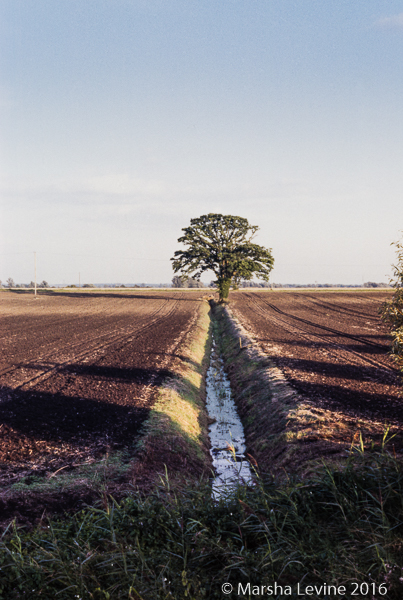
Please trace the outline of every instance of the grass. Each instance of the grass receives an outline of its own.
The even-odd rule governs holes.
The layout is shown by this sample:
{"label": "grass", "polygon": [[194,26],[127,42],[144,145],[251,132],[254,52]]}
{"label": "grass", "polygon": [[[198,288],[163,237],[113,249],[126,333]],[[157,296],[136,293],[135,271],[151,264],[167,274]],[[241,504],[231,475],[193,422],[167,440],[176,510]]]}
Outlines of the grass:
{"label": "grass", "polygon": [[50,476],[29,476],[21,479],[9,487],[12,492],[20,492],[31,493],[34,491],[45,493],[54,493],[61,489],[66,490],[76,487],[81,487],[84,485],[91,489],[99,489],[103,482],[123,477],[131,467],[126,453],[121,451],[116,451],[106,455],[101,459],[66,472],[61,469]]}
{"label": "grass", "polygon": [[[402,598],[403,524],[403,474],[401,464],[385,452],[371,455],[370,460],[357,447],[341,470],[324,467],[321,473],[308,482],[292,476],[281,483],[269,476],[258,478],[255,487],[242,487],[231,497],[217,503],[211,497],[211,488],[205,483],[194,484],[172,491],[168,477],[161,478],[153,493],[145,497],[135,492],[119,502],[106,496],[98,504],[67,519],[43,520],[34,531],[27,532],[12,523],[0,541],[0,598],[89,599],[130,599],[138,600],[223,598],[221,587],[224,582],[232,583],[236,592],[240,583],[246,589],[247,584],[263,586],[289,586],[296,598],[296,585],[345,585],[347,598],[353,598],[354,582],[368,584],[370,590],[378,592],[366,597],[396,600]],[[227,597],[253,597],[235,593]],[[263,597],[281,598],[279,593]]]}

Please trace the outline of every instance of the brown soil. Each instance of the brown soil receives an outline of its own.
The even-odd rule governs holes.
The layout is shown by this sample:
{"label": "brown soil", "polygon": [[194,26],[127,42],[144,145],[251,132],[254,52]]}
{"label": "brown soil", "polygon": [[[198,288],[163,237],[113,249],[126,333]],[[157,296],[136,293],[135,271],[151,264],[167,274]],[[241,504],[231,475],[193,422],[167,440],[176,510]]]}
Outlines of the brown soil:
{"label": "brown soil", "polygon": [[129,461],[139,436],[139,431],[153,404],[159,386],[171,372],[172,361],[179,359],[182,340],[194,321],[202,294],[191,292],[142,292],[71,292],[42,292],[36,301],[32,294],[4,292],[0,294],[0,342],[2,350],[0,360],[0,485],[3,491],[23,478],[25,483],[45,475],[49,478],[83,465],[95,462],[112,450],[124,450]]}
{"label": "brown soil", "polygon": [[390,346],[390,335],[380,318],[379,311],[384,301],[391,297],[392,291],[277,291],[253,292],[239,291],[231,294],[231,310],[303,398],[318,407],[333,411],[337,418],[351,422],[361,419],[377,423],[384,430],[385,423],[392,425],[394,430],[403,424],[403,404],[401,378],[389,354]]}

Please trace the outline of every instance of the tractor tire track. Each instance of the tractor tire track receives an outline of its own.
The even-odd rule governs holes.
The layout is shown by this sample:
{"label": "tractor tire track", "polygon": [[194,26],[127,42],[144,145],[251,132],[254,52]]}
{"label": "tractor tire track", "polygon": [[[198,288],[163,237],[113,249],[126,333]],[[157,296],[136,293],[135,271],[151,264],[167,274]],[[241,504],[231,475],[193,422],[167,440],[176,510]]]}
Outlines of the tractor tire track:
{"label": "tractor tire track", "polygon": [[[130,326],[121,327],[118,333],[114,332],[110,332],[95,336],[91,339],[66,345],[56,353],[48,353],[26,363],[21,363],[7,369],[0,373],[0,385],[9,387],[10,383],[2,376],[10,374],[14,376],[22,371],[22,375],[25,379],[17,383],[14,381],[11,387],[15,390],[24,390],[32,387],[52,376],[54,372],[70,364],[87,359],[93,355],[103,353],[110,347],[118,343],[122,345],[129,343],[137,333],[143,332],[156,325],[174,313],[179,300],[171,302],[167,298],[162,305],[153,312],[144,324],[133,328]],[[41,371],[33,376],[27,378],[24,372],[27,369],[33,369]],[[168,304],[171,304],[169,310],[164,312]],[[86,350],[80,350],[84,345]],[[67,354],[70,358],[65,358]]]}
{"label": "tractor tire track", "polygon": [[[350,348],[347,348],[338,343],[327,338],[320,334],[308,330],[300,324],[303,324],[333,333],[339,337],[343,337],[357,341],[365,345],[372,346],[380,350],[384,350],[384,346],[368,340],[364,337],[354,335],[335,329],[286,313],[274,305],[260,298],[259,299],[262,303],[284,318],[275,317],[272,313],[260,305],[255,297],[249,294],[244,294],[249,298],[251,309],[260,314],[265,318],[269,317],[271,321],[275,323],[290,333],[298,335],[309,341],[314,341],[318,339],[335,348],[339,352],[333,352],[334,356],[339,357],[344,353],[348,355],[353,355],[346,360],[355,360],[356,364],[360,365],[362,361],[386,372],[397,372],[397,370],[390,367],[381,362],[373,360]],[[287,318],[298,322],[291,324],[287,322]]]}
{"label": "tractor tire track", "polygon": [[[382,325],[378,312],[379,305],[391,295],[388,290],[376,293],[369,292],[367,297],[362,293],[357,296],[354,292],[326,292],[310,293],[286,291],[262,292],[233,292],[231,309],[240,322],[244,324],[263,350],[283,373],[292,386],[304,397],[319,406],[343,412],[355,418],[360,417],[402,424],[403,418],[402,385],[401,376],[389,355],[390,343],[386,328]],[[354,329],[366,330],[370,333],[355,333]],[[356,306],[362,306],[361,312]]]}

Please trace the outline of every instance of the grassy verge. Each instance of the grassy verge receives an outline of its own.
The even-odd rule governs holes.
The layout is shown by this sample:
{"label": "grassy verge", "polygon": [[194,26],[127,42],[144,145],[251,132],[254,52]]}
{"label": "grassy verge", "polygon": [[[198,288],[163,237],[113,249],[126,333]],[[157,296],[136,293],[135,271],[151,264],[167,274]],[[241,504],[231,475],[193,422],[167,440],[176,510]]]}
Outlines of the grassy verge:
{"label": "grassy verge", "polygon": [[202,302],[197,320],[181,347],[181,357],[172,368],[175,372],[176,376],[165,381],[144,427],[144,434],[140,439],[136,462],[132,471],[132,482],[144,486],[144,482],[148,480],[151,484],[167,469],[172,483],[191,477],[196,478],[211,474],[211,460],[209,452],[208,425],[208,417],[205,406],[205,376],[209,362],[211,342],[211,326],[208,302]]}
{"label": "grassy verge", "polygon": [[[270,478],[259,478],[256,487],[242,488],[230,499],[216,503],[211,498],[211,490],[207,485],[189,486],[171,491],[169,479],[163,477],[148,497],[133,494],[118,502],[107,496],[98,506],[86,509],[67,519],[43,520],[33,532],[10,526],[0,541],[0,598],[15,600],[21,598],[114,600],[203,599],[223,599],[222,585],[227,582],[234,587],[228,598],[285,598],[312,597],[316,599],[357,598],[398,600],[402,598],[403,476],[401,465],[385,454],[374,455],[370,466],[359,454],[353,454],[343,470],[326,470],[313,481],[288,480],[280,485]],[[298,595],[299,591],[315,586],[323,592]],[[323,593],[324,584],[338,589],[337,593]]]}

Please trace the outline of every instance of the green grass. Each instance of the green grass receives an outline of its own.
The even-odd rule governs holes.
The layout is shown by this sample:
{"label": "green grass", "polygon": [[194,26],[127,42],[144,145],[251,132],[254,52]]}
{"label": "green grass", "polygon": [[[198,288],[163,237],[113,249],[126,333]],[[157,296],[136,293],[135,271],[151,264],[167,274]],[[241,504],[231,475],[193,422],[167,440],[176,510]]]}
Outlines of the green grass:
{"label": "green grass", "polygon": [[81,488],[85,485],[89,489],[99,491],[106,482],[122,479],[131,467],[127,453],[122,451],[115,451],[107,454],[101,459],[92,463],[76,468],[69,472],[60,471],[57,477],[52,478],[44,476],[29,476],[18,481],[10,486],[10,490],[15,494],[32,494],[33,492],[47,494]]}
{"label": "green grass", "polygon": [[[351,592],[353,582],[387,586],[387,596],[375,595],[393,600],[402,598],[403,473],[401,464],[384,452],[371,455],[370,460],[360,452],[354,452],[341,470],[323,468],[322,473],[309,482],[291,478],[280,484],[269,477],[260,477],[255,487],[241,488],[229,499],[217,503],[212,500],[210,487],[203,482],[172,491],[168,478],[162,478],[154,493],[145,498],[135,493],[118,502],[106,496],[96,505],[68,518],[41,522],[35,530],[29,531],[11,525],[3,535],[0,545],[0,598],[88,599],[143,599],[222,598],[221,585],[230,581],[236,591],[239,584],[291,586],[295,592],[298,581],[308,585],[343,585]],[[250,597],[233,593],[227,597]],[[346,592],[344,598],[355,597]]]}

